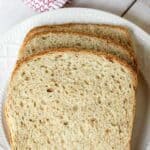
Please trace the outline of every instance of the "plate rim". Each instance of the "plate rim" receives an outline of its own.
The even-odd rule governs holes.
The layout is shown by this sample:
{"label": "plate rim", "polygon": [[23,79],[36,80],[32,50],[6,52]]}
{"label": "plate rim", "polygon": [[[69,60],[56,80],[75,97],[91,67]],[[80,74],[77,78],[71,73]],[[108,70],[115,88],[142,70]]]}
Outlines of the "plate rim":
{"label": "plate rim", "polygon": [[94,13],[94,10],[96,14],[96,12],[99,13],[103,13],[105,15],[115,17],[115,18],[120,20],[128,24],[134,29],[139,30],[141,32],[142,32],[143,35],[150,39],[150,36],[148,32],[147,32],[139,26],[133,22],[129,20],[127,20],[127,19],[110,12],[98,9],[91,8],[75,7],[71,8],[70,7],[66,8],[62,8],[58,9],[45,12],[38,14],[34,14],[36,15],[30,16],[31,17],[25,19],[14,25],[10,28],[3,34],[0,37],[0,38],[7,35],[8,34],[13,30],[16,30],[14,29],[19,27],[17,26],[22,26],[24,23],[29,22],[30,22],[30,20],[36,19],[40,17],[48,15],[52,13],[56,12],[57,14],[62,12],[65,11],[93,11]]}

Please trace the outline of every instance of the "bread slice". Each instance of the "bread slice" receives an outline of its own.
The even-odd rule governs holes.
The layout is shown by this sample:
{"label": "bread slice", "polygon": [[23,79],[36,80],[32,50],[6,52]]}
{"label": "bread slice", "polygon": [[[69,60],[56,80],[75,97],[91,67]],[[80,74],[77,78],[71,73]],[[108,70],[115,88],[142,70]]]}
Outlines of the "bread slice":
{"label": "bread slice", "polygon": [[85,24],[77,23],[79,24],[72,23],[68,23],[70,24],[52,25],[48,25],[36,27],[30,30],[26,37],[25,36],[25,41],[29,41],[27,40],[31,38],[30,37],[34,36],[34,34],[39,33],[45,31],[52,31],[69,32],[75,32],[87,34],[94,36],[95,36],[106,39],[106,40],[121,46],[125,49],[129,50],[129,51],[133,52],[133,46],[129,29],[126,27],[121,26],[117,25],[95,24]]}
{"label": "bread slice", "polygon": [[78,48],[78,50],[83,49],[88,49],[95,50],[104,51],[111,54],[119,56],[120,58],[125,60],[136,69],[136,62],[134,56],[127,50],[121,47],[116,45],[113,43],[108,43],[108,41],[104,40],[104,39],[84,34],[75,33],[67,32],[56,32],[44,31],[46,32],[38,33],[36,34],[25,42],[21,48],[20,51],[19,57],[21,58],[26,57],[39,52],[46,49],[59,48]]}
{"label": "bread slice", "polygon": [[134,72],[126,63],[114,56],[98,52],[94,53],[91,51],[85,50],[78,52],[67,49],[68,50],[50,51],[29,57],[19,62],[13,73],[8,92],[8,99],[5,105],[5,112],[6,120],[10,134],[11,139],[10,140],[12,150],[41,149],[70,150],[82,149],[89,150],[125,150],[129,149],[129,143],[131,139],[135,105],[135,90],[137,82],[136,74]]}

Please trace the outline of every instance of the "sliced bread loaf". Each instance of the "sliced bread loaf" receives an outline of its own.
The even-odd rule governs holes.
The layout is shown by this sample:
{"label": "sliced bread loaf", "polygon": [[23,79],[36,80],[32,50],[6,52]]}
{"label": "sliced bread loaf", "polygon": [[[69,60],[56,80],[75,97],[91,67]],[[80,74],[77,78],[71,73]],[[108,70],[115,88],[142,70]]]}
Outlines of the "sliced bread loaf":
{"label": "sliced bread loaf", "polygon": [[48,25],[36,27],[30,30],[25,39],[26,42],[31,37],[35,35],[33,34],[39,33],[45,31],[51,31],[70,32],[74,32],[83,33],[95,36],[100,37],[117,44],[130,51],[133,52],[133,46],[129,29],[125,27],[116,25],[97,24],[83,24],[77,23],[79,24],[71,23],[70,24],[52,25]]}
{"label": "sliced bread loaf", "polygon": [[87,150],[125,150],[129,149],[129,145],[131,138],[135,105],[135,88],[137,83],[136,75],[128,65],[117,58],[108,54],[94,53],[90,51],[83,51],[77,52],[70,50],[63,50],[63,52],[55,51],[44,52],[40,54],[29,57],[19,62],[12,76],[8,93],[8,99],[5,105],[5,112],[6,120],[10,134],[10,141],[12,150],[20,150],[35,149],[39,150],[44,149],[67,150],[74,150],[78,149]]}
{"label": "sliced bread loaf", "polygon": [[121,47],[116,45],[113,43],[108,43],[108,41],[104,40],[104,39],[93,36],[88,36],[90,35],[76,33],[68,32],[56,32],[45,31],[45,32],[34,34],[34,36],[30,37],[30,39],[24,43],[20,50],[19,57],[21,58],[26,57],[44,50],[50,48],[50,49],[55,48],[78,48],[78,50],[83,49],[89,49],[93,50],[104,51],[111,54],[119,56],[120,58],[125,60],[136,69],[136,62],[134,56],[127,50]]}

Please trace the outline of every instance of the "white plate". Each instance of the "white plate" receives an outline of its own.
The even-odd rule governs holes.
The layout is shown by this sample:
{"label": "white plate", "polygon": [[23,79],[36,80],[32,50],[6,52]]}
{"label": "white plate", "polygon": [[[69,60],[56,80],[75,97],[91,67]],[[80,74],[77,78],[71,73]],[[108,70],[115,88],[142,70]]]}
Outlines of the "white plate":
{"label": "white plate", "polygon": [[136,50],[137,53],[139,66],[141,73],[139,77],[139,83],[137,95],[137,104],[136,117],[134,127],[132,145],[133,149],[138,150],[150,150],[150,104],[149,100],[150,100],[149,94],[150,92],[149,88],[150,82],[150,36],[137,26],[130,22],[117,16],[102,11],[90,9],[82,8],[67,8],[53,11],[40,14],[29,19],[16,26],[6,33],[0,40],[0,54],[1,52],[5,55],[1,58],[6,62],[4,69],[0,71],[0,105],[0,109],[1,113],[0,118],[0,149],[6,149],[4,150],[10,149],[5,135],[3,122],[2,121],[3,116],[2,105],[4,101],[7,84],[9,80],[10,74],[12,70],[17,57],[18,50],[27,32],[33,27],[41,25],[50,24],[55,24],[75,22],[84,23],[101,23],[114,24],[128,26],[133,32],[137,47]]}

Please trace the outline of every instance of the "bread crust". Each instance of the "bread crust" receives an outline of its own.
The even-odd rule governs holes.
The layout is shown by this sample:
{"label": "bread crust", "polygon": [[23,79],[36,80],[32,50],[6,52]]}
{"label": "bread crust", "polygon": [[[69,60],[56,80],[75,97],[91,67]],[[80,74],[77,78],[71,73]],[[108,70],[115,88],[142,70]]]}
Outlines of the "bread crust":
{"label": "bread crust", "polygon": [[133,76],[133,78],[135,78],[134,80],[136,84],[134,84],[136,88],[137,84],[137,73],[126,61],[121,59],[114,55],[106,53],[107,52],[95,51],[87,50],[83,50],[79,49],[81,50],[74,48],[59,48],[55,49],[50,49],[42,51],[36,54],[34,54],[32,55],[19,60],[18,60],[15,68],[13,72],[13,75],[17,69],[21,64],[22,66],[22,63],[25,63],[37,57],[39,57],[43,55],[47,55],[49,53],[65,52],[70,52],[85,53],[92,54],[100,56],[104,56],[107,59],[111,61],[114,61],[119,62],[119,63],[127,68],[128,68]]}
{"label": "bread crust", "polygon": [[[136,55],[132,53],[134,52],[129,51],[126,49],[125,49],[121,46],[114,43],[103,38],[98,37],[87,34],[71,32],[65,32],[66,34],[75,35],[82,36],[86,36],[87,38],[87,36],[94,39],[98,40],[102,40],[102,41],[106,42],[106,43],[118,48],[127,56],[130,61],[131,59],[131,64],[136,71],[137,71],[137,64],[135,56]],[[25,40],[27,41],[24,41],[19,51],[19,56],[22,56],[24,53],[24,49],[28,42],[29,42],[33,39],[37,37],[39,37],[43,35],[46,35],[50,33],[60,34],[64,34],[63,32],[57,31],[42,31],[44,32],[35,33],[34,35],[27,37],[29,38]]]}
{"label": "bread crust", "polygon": [[[88,24],[80,23],[68,23],[64,24],[50,25],[48,25],[39,26],[32,28],[34,29],[29,30],[29,31],[26,36],[24,40],[25,41],[29,39],[27,38],[33,35],[38,32],[42,32],[44,30],[49,30],[50,32],[50,29],[55,28],[65,27],[69,27],[78,25],[81,26],[86,25]],[[117,25],[103,24],[89,24],[87,25],[92,25],[102,27],[108,27],[112,29],[117,29],[121,31],[122,32],[124,32],[128,40],[128,43],[130,48],[126,48],[128,47],[126,46],[121,43],[115,41],[109,38],[106,40],[109,40],[114,43],[119,44],[121,44],[122,48],[123,46],[124,48],[129,50],[132,51],[132,39],[130,35],[130,30],[126,27]]]}
{"label": "bread crust", "polygon": [[[135,91],[136,90],[138,82],[137,78],[137,74],[130,65],[127,64],[126,61],[123,60],[113,55],[103,52],[93,52],[90,50],[80,50],[72,48],[64,48],[62,49],[50,49],[37,53],[39,54],[34,54],[30,56],[23,59],[17,61],[16,65],[12,73],[10,83],[11,83],[15,75],[21,66],[32,60],[48,54],[61,53],[67,53],[65,52],[72,53],[78,53],[89,54],[93,55],[102,56],[106,58],[106,59],[110,61],[119,63],[120,64],[126,68],[129,72],[132,78],[133,83],[134,87]],[[11,98],[9,94],[8,96],[4,107],[5,118],[8,129],[9,136],[9,140],[12,150],[16,147],[15,146],[13,142],[13,138],[11,132],[9,128],[10,125],[11,127],[11,124],[7,115],[7,107],[10,102],[11,102]],[[133,112],[133,117],[131,118],[134,118],[135,114],[135,112]],[[133,122],[131,128],[132,131],[133,126]],[[135,100],[135,98],[133,103],[135,104]],[[131,139],[131,135],[129,141],[129,143]],[[134,111],[135,109],[135,105],[134,106]],[[132,133],[131,134],[132,136]]]}
{"label": "bread crust", "polygon": [[[6,124],[5,122],[7,134],[7,137],[8,135],[7,139],[10,145],[13,147],[14,147],[13,144],[13,140],[12,135],[9,129],[8,125],[9,123],[8,124],[9,120],[7,116],[8,108],[7,107],[7,103],[10,103],[11,99],[10,95],[6,95],[8,96],[6,100],[7,102],[5,102],[4,107],[4,117]],[[9,100],[10,101],[8,101],[8,100]],[[12,148],[12,149],[13,149],[14,148]]]}

